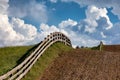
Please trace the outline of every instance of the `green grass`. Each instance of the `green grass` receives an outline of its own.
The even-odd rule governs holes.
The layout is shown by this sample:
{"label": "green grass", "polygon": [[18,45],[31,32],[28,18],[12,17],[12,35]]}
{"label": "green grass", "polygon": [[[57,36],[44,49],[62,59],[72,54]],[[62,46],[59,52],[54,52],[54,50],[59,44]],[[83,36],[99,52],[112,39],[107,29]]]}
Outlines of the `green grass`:
{"label": "green grass", "polygon": [[93,47],[92,46],[91,50],[100,50],[100,45],[97,45],[99,46]]}
{"label": "green grass", "polygon": [[63,44],[58,42],[58,43],[53,44],[52,46],[48,48],[38,60],[33,66],[32,68],[22,80],[38,80],[41,76],[45,69],[49,66],[52,61],[56,58],[63,52],[72,50],[72,48],[68,46],[66,46]]}
{"label": "green grass", "polygon": [[8,47],[0,48],[0,75],[4,74],[10,70],[14,67],[18,65],[20,62],[21,64],[21,60],[22,62],[24,58],[25,60],[25,56],[26,58],[29,54],[32,47],[32,49],[35,47],[31,46],[18,46],[16,47]]}
{"label": "green grass", "polygon": [[[28,56],[29,56],[31,52],[35,49],[37,45],[35,46],[24,46],[8,47],[0,48],[0,75],[4,74],[9,71],[13,68],[19,64]],[[47,49],[48,50],[43,53],[42,58],[41,56],[35,64],[30,71],[22,80],[34,80],[38,78],[39,78],[40,75],[42,75],[43,71],[48,67],[51,62],[63,52],[68,51],[72,49],[71,47],[66,46],[63,44],[59,42],[52,45],[52,46]]]}

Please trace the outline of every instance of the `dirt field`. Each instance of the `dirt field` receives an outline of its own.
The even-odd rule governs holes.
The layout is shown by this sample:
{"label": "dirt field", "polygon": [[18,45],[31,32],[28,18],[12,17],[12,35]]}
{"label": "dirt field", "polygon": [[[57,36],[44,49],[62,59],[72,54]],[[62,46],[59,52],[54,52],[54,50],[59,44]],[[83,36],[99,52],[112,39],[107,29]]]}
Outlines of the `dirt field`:
{"label": "dirt field", "polygon": [[115,52],[120,52],[120,45],[104,45],[103,48],[104,51]]}
{"label": "dirt field", "polygon": [[103,52],[90,50],[77,49],[75,50],[74,50],[68,53],[64,53],[59,56],[59,57],[55,59],[53,63],[48,67],[40,79],[39,77],[39,80],[120,80],[120,52],[109,52],[101,51]]}

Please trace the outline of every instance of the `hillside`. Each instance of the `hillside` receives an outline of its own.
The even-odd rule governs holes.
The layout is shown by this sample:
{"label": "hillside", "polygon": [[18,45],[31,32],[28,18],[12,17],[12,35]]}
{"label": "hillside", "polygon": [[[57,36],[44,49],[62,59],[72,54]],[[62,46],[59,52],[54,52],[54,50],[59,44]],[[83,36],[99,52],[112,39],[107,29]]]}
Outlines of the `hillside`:
{"label": "hillside", "polygon": [[[0,48],[0,60],[1,58],[0,63],[0,75],[1,75],[7,72],[22,62],[26,57],[30,55],[30,54],[37,46],[37,45],[35,46],[24,46],[8,47]],[[66,46],[63,44],[59,42],[54,44],[51,47],[46,50],[37,62],[30,71],[23,79],[24,80],[34,80],[38,78],[39,78],[39,77],[48,66],[55,58],[59,56],[60,53],[71,50],[72,48],[68,46]]]}
{"label": "hillside", "polygon": [[7,72],[20,63],[21,63],[21,60],[22,62],[25,58],[25,57],[29,55],[30,53],[34,48],[34,46],[17,46],[13,47],[8,47],[0,48],[0,75],[1,75]]}
{"label": "hillside", "polygon": [[[102,47],[102,51],[99,51],[99,47],[94,48],[93,50],[87,49],[73,49],[59,42],[52,45],[52,46],[48,48],[38,60],[32,68],[22,80],[85,80],[83,79],[90,80],[120,80],[120,73],[119,75],[120,69],[120,46],[118,45],[105,45]],[[37,45],[35,46],[26,46],[10,47],[0,48],[0,74],[1,74],[5,73],[14,67],[22,62],[26,57],[30,55],[31,51],[33,51],[37,46]],[[96,49],[98,50],[95,50]]]}
{"label": "hillside", "polygon": [[22,80],[35,80],[39,79],[39,78],[43,73],[46,68],[53,62],[55,58],[59,57],[61,54],[61,53],[65,52],[65,53],[69,51],[73,50],[72,47],[67,46],[60,42],[56,42],[58,43],[55,43],[46,50],[43,54],[38,60],[35,64],[27,74]]}
{"label": "hillside", "polygon": [[[92,50],[76,49],[68,53],[64,53],[62,54],[52,62],[52,63],[45,71],[41,78],[37,79],[40,80],[120,80],[120,53],[118,52],[108,52],[109,49],[107,48],[104,49],[108,51],[98,51]],[[109,45],[110,49],[112,48]],[[104,47],[106,47],[105,45]]]}

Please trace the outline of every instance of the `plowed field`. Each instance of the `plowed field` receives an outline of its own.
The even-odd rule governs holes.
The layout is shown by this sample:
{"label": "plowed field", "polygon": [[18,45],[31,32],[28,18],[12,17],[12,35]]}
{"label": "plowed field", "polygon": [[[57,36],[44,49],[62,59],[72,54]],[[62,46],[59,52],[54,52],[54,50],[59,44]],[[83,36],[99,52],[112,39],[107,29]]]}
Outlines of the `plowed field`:
{"label": "plowed field", "polygon": [[114,51],[116,51],[117,52],[112,51],[115,49],[108,47],[112,50],[107,50],[109,49],[105,46],[107,48],[103,49],[107,51],[100,51],[88,50],[80,49],[76,49],[67,53],[65,53],[63,52],[59,57],[55,59],[53,63],[46,69],[41,78],[38,79],[41,80],[120,80],[120,53],[118,49]]}

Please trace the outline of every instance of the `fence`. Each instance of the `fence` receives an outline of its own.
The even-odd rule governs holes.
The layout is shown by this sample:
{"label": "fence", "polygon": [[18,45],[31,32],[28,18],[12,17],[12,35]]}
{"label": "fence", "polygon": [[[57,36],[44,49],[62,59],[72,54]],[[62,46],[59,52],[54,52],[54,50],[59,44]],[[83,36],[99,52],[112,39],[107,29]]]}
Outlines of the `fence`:
{"label": "fence", "polygon": [[29,56],[20,64],[14,68],[12,70],[1,76],[0,75],[0,80],[19,80],[24,77],[31,68],[42,54],[44,53],[44,51],[54,43],[59,41],[64,43],[66,45],[71,46],[71,42],[69,38],[62,33],[60,32],[56,32],[52,33],[46,37],[43,41],[41,41],[38,47],[32,52],[30,56]]}

